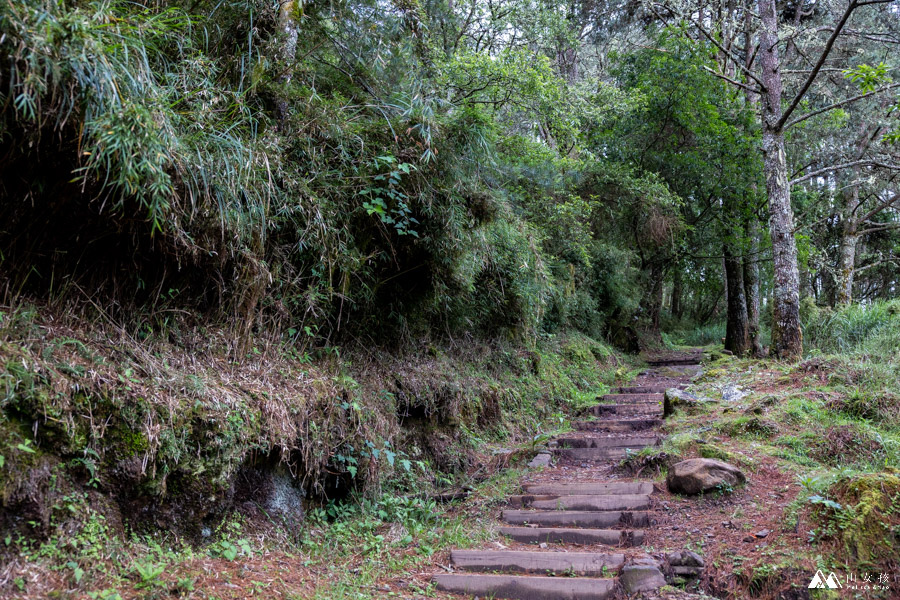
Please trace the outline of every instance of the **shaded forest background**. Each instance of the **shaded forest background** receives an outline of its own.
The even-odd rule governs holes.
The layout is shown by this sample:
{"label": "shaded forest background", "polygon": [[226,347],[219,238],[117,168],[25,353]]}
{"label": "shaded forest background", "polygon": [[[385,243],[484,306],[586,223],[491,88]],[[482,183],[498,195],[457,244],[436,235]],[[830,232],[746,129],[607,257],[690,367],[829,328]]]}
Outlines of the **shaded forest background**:
{"label": "shaded forest background", "polygon": [[[528,339],[565,328],[618,339],[624,326],[656,334],[666,304],[672,318],[702,323],[723,319],[729,297],[756,353],[760,352],[759,316],[771,320],[772,272],[759,111],[738,56],[752,60],[754,28],[742,26],[742,7],[707,5],[692,7],[514,2],[496,5],[252,2],[38,2],[4,7],[3,256],[7,300],[29,292],[76,306],[97,299],[112,318],[154,332],[182,319],[231,323],[238,354],[256,332],[286,339],[302,348],[357,340],[365,344],[409,342],[423,336],[510,336]],[[896,292],[892,71],[897,22],[896,6],[860,9],[829,52],[826,71],[803,99],[808,118],[787,133],[794,210],[802,215],[795,232],[803,295],[825,305],[890,297]],[[780,10],[792,34],[781,57],[800,85],[827,37],[830,12],[825,7],[787,4]],[[820,113],[840,95],[865,97]],[[730,348],[744,353],[743,332]]]}

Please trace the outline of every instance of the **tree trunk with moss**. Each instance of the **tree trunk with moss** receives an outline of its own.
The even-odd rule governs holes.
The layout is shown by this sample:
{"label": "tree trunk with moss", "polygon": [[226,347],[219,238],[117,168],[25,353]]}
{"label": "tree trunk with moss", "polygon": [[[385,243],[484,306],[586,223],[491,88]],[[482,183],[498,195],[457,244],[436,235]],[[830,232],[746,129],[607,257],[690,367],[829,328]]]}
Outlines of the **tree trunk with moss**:
{"label": "tree trunk with moss", "polygon": [[738,356],[742,356],[747,353],[749,346],[749,327],[747,306],[744,287],[743,264],[740,253],[736,253],[732,242],[727,241],[723,246],[725,274],[727,293],[727,308],[725,348]]}
{"label": "tree trunk with moss", "polygon": [[799,358],[802,354],[802,339],[799,306],[800,285],[790,188],[785,150],[785,143],[782,119],[782,89],[781,69],[778,51],[778,20],[775,0],[757,0],[762,27],[760,31],[760,59],[762,80],[765,86],[761,97],[764,167],[768,200],[770,233],[773,249],[774,282],[773,299],[772,349],[776,356],[783,359]]}
{"label": "tree trunk with moss", "polygon": [[[279,13],[279,32],[282,37],[282,49],[280,57],[283,71],[278,80],[282,87],[287,87],[292,79],[293,71],[293,63],[295,59],[299,33],[299,28],[296,16],[297,7],[295,0],[287,0],[281,3]],[[284,131],[289,112],[289,101],[283,89],[276,101],[276,114],[278,127]]]}
{"label": "tree trunk with moss", "polygon": [[683,284],[681,268],[676,268],[673,274],[673,285],[670,309],[670,313],[674,319],[681,319],[683,311],[682,304]]}
{"label": "tree trunk with moss", "polygon": [[749,352],[755,357],[762,357],[763,353],[760,332],[760,303],[759,280],[758,251],[759,246],[757,221],[754,216],[746,221],[747,251],[743,259],[743,269],[744,285],[748,324]]}

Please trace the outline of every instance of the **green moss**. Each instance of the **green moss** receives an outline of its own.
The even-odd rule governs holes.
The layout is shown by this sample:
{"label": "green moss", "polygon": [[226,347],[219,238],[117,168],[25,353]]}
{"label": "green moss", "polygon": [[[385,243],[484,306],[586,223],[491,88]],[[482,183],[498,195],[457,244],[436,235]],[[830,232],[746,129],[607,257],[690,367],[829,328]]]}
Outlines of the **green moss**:
{"label": "green moss", "polygon": [[701,457],[720,460],[732,463],[740,462],[737,456],[732,453],[713,444],[701,444],[699,447],[699,453]]}
{"label": "green moss", "polygon": [[132,457],[138,454],[144,453],[150,449],[149,441],[143,433],[121,426],[110,432],[112,436],[111,440],[115,447],[117,455],[124,458]]}
{"label": "green moss", "polygon": [[844,507],[840,510],[828,509],[835,536],[842,542],[844,552],[858,564],[882,568],[885,572],[898,567],[898,556],[896,550],[900,541],[900,470],[890,469],[884,472],[864,474],[838,481],[831,489],[832,496]]}
{"label": "green moss", "polygon": [[778,425],[773,421],[755,416],[743,415],[736,418],[726,421],[717,424],[717,428],[728,435],[734,437],[740,437],[744,436],[769,438],[778,434],[779,430]]}
{"label": "green moss", "polygon": [[723,376],[727,374],[726,370],[722,368],[712,368],[705,371],[697,380],[699,382],[708,382]]}

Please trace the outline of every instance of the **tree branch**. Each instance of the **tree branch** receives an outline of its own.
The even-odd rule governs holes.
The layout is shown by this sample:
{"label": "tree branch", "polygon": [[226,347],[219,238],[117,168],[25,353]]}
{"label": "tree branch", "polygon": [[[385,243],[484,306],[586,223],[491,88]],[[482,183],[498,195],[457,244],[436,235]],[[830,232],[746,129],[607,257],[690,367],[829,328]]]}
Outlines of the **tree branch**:
{"label": "tree branch", "polygon": [[891,169],[900,170],[900,165],[878,162],[870,160],[857,160],[846,163],[835,165],[817,170],[790,181],[788,185],[794,185],[827,173],[847,168],[858,166],[870,166]]}
{"label": "tree branch", "polygon": [[851,0],[846,10],[836,25],[824,48],[810,74],[776,125],[775,129],[779,131],[783,129],[785,124],[813,83],[828,57],[841,31],[849,19],[852,13],[859,5],[858,0]]}
{"label": "tree branch", "polygon": [[858,232],[859,235],[865,235],[877,232],[889,230],[894,230],[900,228],[900,223],[892,223],[879,227],[875,227],[863,230]]}
{"label": "tree branch", "polygon": [[894,88],[900,87],[900,83],[895,83],[876,90],[855,96],[832,104],[804,115],[784,125],[784,129],[787,129],[810,118],[839,107]]}
{"label": "tree branch", "polygon": [[873,208],[860,219],[859,222],[865,223],[879,212],[887,208],[892,205],[899,200],[900,200],[900,196],[894,195],[887,198],[887,199],[877,205]]}
{"label": "tree branch", "polygon": [[[721,51],[743,72],[757,83],[763,91],[767,89],[763,83],[750,69],[743,65],[741,61],[711,35],[695,20],[691,17],[687,17],[706,38]],[[667,6],[660,5],[674,15],[675,14],[673,10]]]}
{"label": "tree branch", "polygon": [[887,263],[895,263],[900,262],[900,258],[894,257],[889,257],[864,266],[857,267],[853,270],[858,273],[869,269],[873,267],[881,265]]}
{"label": "tree branch", "polygon": [[732,84],[748,91],[752,93],[759,94],[761,93],[761,90],[745,84],[722,74],[704,65],[703,68],[707,71],[715,76],[724,80]]}

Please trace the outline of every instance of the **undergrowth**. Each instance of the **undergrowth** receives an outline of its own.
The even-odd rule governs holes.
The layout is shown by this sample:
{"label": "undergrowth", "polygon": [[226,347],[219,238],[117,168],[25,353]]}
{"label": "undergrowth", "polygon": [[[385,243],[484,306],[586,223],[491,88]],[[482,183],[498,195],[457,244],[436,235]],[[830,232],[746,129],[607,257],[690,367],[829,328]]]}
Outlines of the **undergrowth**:
{"label": "undergrowth", "polygon": [[[226,331],[174,329],[138,340],[104,320],[88,323],[68,319],[44,307],[25,305],[0,311],[0,517],[6,537],[0,557],[13,573],[53,571],[46,586],[36,580],[7,585],[9,593],[36,594],[65,582],[83,592],[102,592],[109,581],[130,577],[148,590],[171,590],[172,581],[156,586],[155,565],[165,562],[142,551],[123,550],[135,537],[179,549],[178,560],[194,560],[197,554],[222,560],[264,551],[247,537],[228,534],[229,521],[240,518],[264,538],[269,527],[297,553],[326,564],[360,544],[377,554],[384,572],[407,567],[415,556],[425,558],[464,535],[462,524],[436,526],[434,515],[442,512],[426,497],[430,491],[474,489],[518,461],[551,433],[564,427],[573,408],[629,374],[633,365],[603,344],[579,334],[546,335],[532,348],[506,341],[424,342],[425,352],[391,353],[377,349],[322,348],[300,354],[288,343],[260,338],[239,363],[229,357]],[[410,559],[393,560],[396,551]]]}

